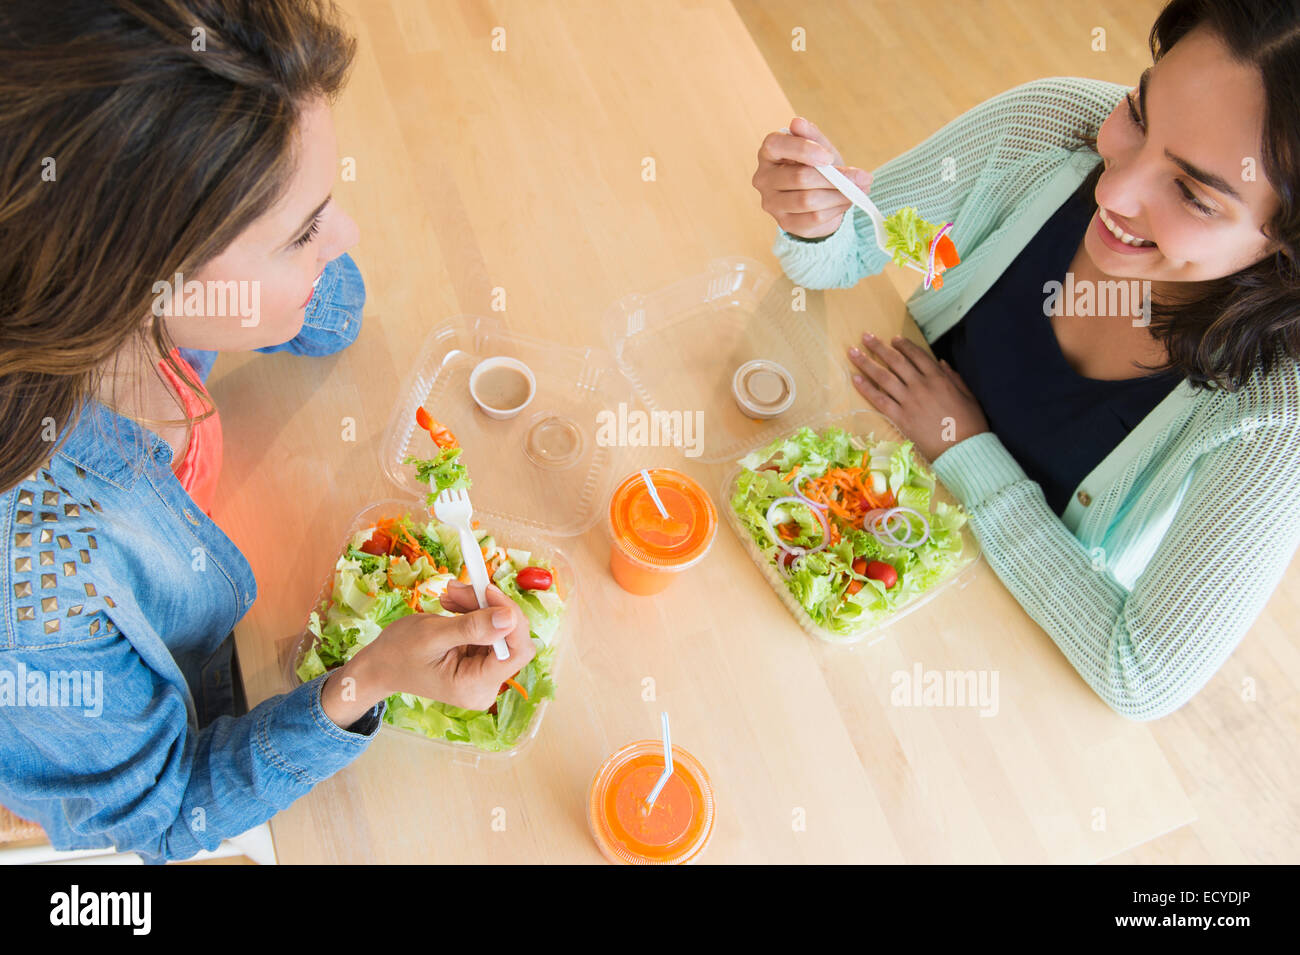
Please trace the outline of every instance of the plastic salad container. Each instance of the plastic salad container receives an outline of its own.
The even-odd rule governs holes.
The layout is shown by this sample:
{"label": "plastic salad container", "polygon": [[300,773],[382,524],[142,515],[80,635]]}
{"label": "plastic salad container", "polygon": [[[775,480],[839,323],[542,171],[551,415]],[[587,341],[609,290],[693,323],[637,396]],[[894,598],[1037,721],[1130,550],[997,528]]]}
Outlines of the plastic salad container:
{"label": "plastic salad container", "polygon": [[[719,508],[760,571],[807,634],[838,645],[878,642],[887,628],[952,587],[964,588],[973,576],[980,551],[963,508],[934,477],[928,461],[909,446],[913,469],[904,468],[906,439],[885,417],[869,408],[837,415],[825,414],[805,424],[820,437],[834,427],[847,433],[855,464],[859,453],[866,453],[868,465],[894,466],[885,487],[897,505],[910,505],[927,520],[925,525],[911,513],[892,519],[884,517],[891,505],[874,510],[876,527],[909,545],[924,541],[918,548],[887,544],[874,533],[870,541],[880,542],[880,553],[871,555],[893,568],[894,582],[878,579],[857,580],[856,596],[846,602],[835,595],[846,594],[854,581],[838,573],[818,572],[811,562],[778,570],[779,550],[760,526],[771,512],[773,533],[808,533],[805,560],[815,561],[814,541],[826,533],[817,529],[813,509],[794,499],[804,490],[820,500],[821,490],[807,486],[807,476],[778,469],[759,479],[752,475],[771,459],[759,460],[774,442],[763,442],[751,448],[739,464],[729,472],[721,488]],[[795,449],[791,454],[807,459],[809,476],[823,476],[831,468],[814,454]],[[775,440],[782,442],[802,430],[796,425]],[[791,488],[787,491],[765,482],[785,479]],[[870,572],[887,579],[891,570],[871,568],[866,559]],[[886,459],[883,452],[892,446],[879,443],[892,441],[895,454]],[[819,611],[820,621],[805,607],[805,600]],[[819,508],[831,520],[836,520],[831,509]],[[736,502],[746,510],[744,519],[737,513]],[[875,459],[869,455],[874,446],[882,453]],[[750,475],[745,488],[740,487],[741,478]],[[901,480],[902,493],[893,498]]]}
{"label": "plastic salad container", "polygon": [[[823,332],[811,321],[807,312],[794,309],[793,285],[746,258],[733,257],[714,260],[704,272],[654,292],[628,295],[607,311],[603,323],[606,342],[625,377],[650,412],[705,412],[700,462],[715,463],[740,457],[746,449],[767,443],[847,396],[847,375]],[[772,362],[789,373],[794,399],[773,417],[755,418],[743,410],[732,387],[738,370],[750,362]]]}
{"label": "plastic salad container", "polygon": [[[365,506],[354,517],[333,552],[320,558],[325,573],[321,593],[311,609],[322,623],[332,597],[338,566],[350,545],[359,546],[381,520],[410,515],[416,522],[433,520],[425,498],[431,489],[417,479],[415,467],[402,463],[405,457],[434,458],[439,450],[427,432],[416,425],[416,409],[422,407],[457,437],[471,482],[470,494],[479,536],[491,534],[497,547],[530,553],[529,562],[550,565],[554,592],[564,604],[554,631],[544,639],[534,626],[539,660],[544,653],[551,684],[529,708],[513,699],[513,689],[498,697],[498,717],[519,717],[526,708],[532,711],[525,727],[508,721],[495,739],[473,720],[482,716],[437,704],[430,707],[407,695],[387,708],[383,730],[413,736],[450,755],[455,762],[486,769],[509,766],[540,733],[562,648],[571,640],[580,616],[577,583],[571,565],[556,540],[583,532],[601,518],[613,472],[612,451],[595,442],[596,411],[629,396],[627,385],[598,352],[552,344],[513,334],[492,319],[464,315],[441,324],[430,334],[405,384],[380,449],[382,467],[400,494]],[[523,413],[509,420],[492,420],[477,408],[468,388],[468,375],[482,358],[505,354],[527,363],[537,379],[535,396]],[[316,643],[315,634],[306,629],[285,663],[290,687],[299,684],[298,670]],[[435,600],[432,594],[416,599],[431,611]],[[342,581],[356,576],[351,572],[337,576]],[[509,459],[509,469],[494,466]]]}

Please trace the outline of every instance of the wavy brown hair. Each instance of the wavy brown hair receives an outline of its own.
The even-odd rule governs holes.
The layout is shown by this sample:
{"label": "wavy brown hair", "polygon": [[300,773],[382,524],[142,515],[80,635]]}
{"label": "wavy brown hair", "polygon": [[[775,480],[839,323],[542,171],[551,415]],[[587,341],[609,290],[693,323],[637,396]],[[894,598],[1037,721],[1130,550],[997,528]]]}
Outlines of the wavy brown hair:
{"label": "wavy brown hair", "polygon": [[[99,393],[107,365],[129,349],[161,359],[199,396],[198,383],[173,361],[165,323],[152,320],[153,283],[194,272],[223,250],[283,194],[296,169],[295,131],[305,105],[317,96],[333,99],[343,86],[356,48],[330,0],[6,0],[0,7],[0,492],[16,486],[52,454],[49,420],[64,440],[84,403]],[[216,411],[206,401],[203,415],[182,418],[187,429]]]}
{"label": "wavy brown hair", "polygon": [[[1257,372],[1268,375],[1280,361],[1300,361],[1300,0],[1173,0],[1164,7],[1153,24],[1148,41],[1155,62],[1197,26],[1208,26],[1238,62],[1258,68],[1266,92],[1261,167],[1280,200],[1279,210],[1262,229],[1277,249],[1251,266],[1224,277],[1199,284],[1196,300],[1177,303],[1151,302],[1150,331],[1166,348],[1170,359],[1162,365],[1139,365],[1153,372],[1170,371],[1185,376],[1194,388],[1238,390]],[[1099,162],[1081,188],[1092,196],[1103,169]],[[1080,143],[1096,152],[1095,130],[1079,134]]]}

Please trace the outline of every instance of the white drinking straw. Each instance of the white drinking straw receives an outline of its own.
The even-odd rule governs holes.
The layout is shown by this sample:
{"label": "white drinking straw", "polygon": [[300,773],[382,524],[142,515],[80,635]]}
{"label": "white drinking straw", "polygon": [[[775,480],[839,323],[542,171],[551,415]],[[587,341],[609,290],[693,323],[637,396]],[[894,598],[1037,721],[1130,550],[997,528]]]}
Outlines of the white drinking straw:
{"label": "white drinking straw", "polygon": [[647,809],[652,808],[657,798],[673,773],[673,765],[668,712],[661,712],[663,735],[663,742],[665,769],[646,799]]}
{"label": "white drinking straw", "polygon": [[648,470],[643,469],[639,472],[642,477],[657,508],[663,519],[667,520],[670,516],[660,498],[656,488],[651,479]]}

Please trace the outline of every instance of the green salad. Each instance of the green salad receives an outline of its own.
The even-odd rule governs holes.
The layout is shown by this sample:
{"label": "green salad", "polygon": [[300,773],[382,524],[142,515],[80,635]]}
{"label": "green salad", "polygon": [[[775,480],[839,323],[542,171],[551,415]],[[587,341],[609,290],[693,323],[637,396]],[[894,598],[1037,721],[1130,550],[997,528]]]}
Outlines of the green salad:
{"label": "green salad", "polygon": [[819,434],[807,427],[743,458],[730,503],[734,515],[811,620],[831,638],[846,637],[886,620],[904,605],[933,589],[964,563],[961,529],[968,518],[960,506],[934,500],[935,476],[914,458],[912,441],[876,441],[872,435],[861,438],[834,426]]}
{"label": "green salad", "polygon": [[892,253],[894,265],[904,266],[908,261],[924,266],[928,260],[930,243],[942,228],[923,219],[914,207],[904,207],[884,219],[884,227],[887,239],[887,249]]}
{"label": "green salad", "polygon": [[903,207],[884,219],[883,224],[886,239],[885,248],[891,255],[895,265],[914,268],[926,274],[925,288],[941,288],[943,284],[943,272],[961,263],[960,256],[950,234],[953,223],[942,226],[926,221],[914,207]]}
{"label": "green salad", "polygon": [[[308,629],[315,639],[300,658],[295,672],[304,683],[347,661],[376,638],[387,624],[412,613],[452,614],[441,606],[439,598],[451,580],[468,580],[456,530],[425,514],[388,518],[357,532],[336,562],[330,594],[309,617]],[[566,606],[556,589],[551,562],[535,554],[503,545],[484,529],[475,531],[493,582],[523,610],[538,648],[535,656],[500,691],[493,706],[485,711],[463,709],[403,692],[388,697],[384,722],[436,739],[463,743],[491,753],[509,749],[522,738],[542,702],[555,696],[552,669],[555,637]],[[446,487],[468,487],[466,468],[457,459],[461,449],[447,449],[431,460],[405,459],[431,487],[429,502]]]}

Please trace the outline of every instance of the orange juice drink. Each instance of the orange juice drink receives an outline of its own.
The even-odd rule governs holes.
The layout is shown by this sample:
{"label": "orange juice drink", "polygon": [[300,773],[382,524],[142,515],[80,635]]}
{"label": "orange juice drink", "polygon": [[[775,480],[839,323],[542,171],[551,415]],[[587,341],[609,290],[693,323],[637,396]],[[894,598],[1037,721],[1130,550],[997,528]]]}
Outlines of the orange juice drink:
{"label": "orange juice drink", "polygon": [[611,496],[608,520],[612,539],[610,565],[615,580],[628,592],[639,595],[650,595],[662,591],[683,571],[699,562],[708,552],[716,534],[718,518],[714,505],[702,487],[688,476],[674,469],[655,468],[648,470],[669,518],[661,516],[639,471],[625,478]]}
{"label": "orange juice drink", "polygon": [[589,794],[588,819],[591,832],[603,855],[611,862],[638,865],[686,864],[695,860],[710,842],[714,821],[714,796],[710,781],[701,764],[689,753],[676,745],[672,746],[674,771],[649,811],[644,802],[664,771],[663,741],[645,740],[628,744],[611,755],[594,777]]}

